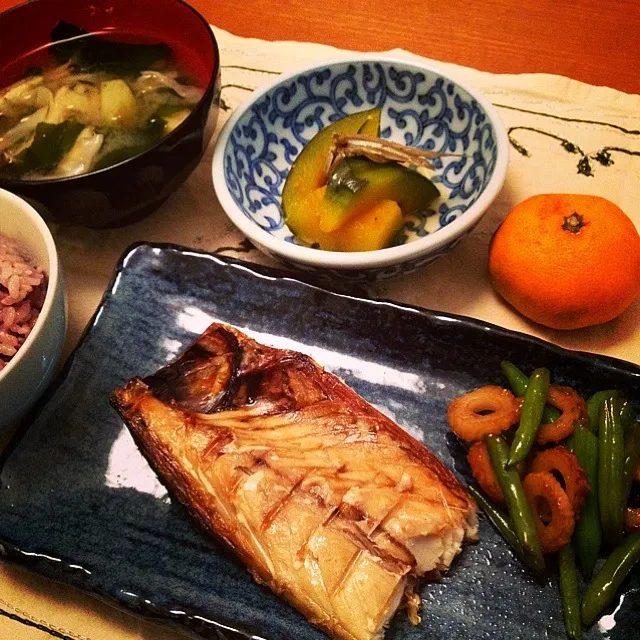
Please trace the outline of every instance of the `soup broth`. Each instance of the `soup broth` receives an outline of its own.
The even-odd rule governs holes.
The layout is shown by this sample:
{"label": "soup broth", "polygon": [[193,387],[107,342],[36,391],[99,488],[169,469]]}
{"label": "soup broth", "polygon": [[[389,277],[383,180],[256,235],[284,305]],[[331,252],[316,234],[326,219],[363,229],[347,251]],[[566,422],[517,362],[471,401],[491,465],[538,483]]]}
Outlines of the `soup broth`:
{"label": "soup broth", "polygon": [[186,119],[202,97],[203,91],[178,65],[171,47],[162,42],[132,42],[130,34],[84,32],[73,24],[60,22],[52,32],[52,44],[32,53],[23,63],[24,72],[19,80],[0,90],[0,177],[27,180],[52,179],[78,175],[110,166],[142,152],[170,133]]}

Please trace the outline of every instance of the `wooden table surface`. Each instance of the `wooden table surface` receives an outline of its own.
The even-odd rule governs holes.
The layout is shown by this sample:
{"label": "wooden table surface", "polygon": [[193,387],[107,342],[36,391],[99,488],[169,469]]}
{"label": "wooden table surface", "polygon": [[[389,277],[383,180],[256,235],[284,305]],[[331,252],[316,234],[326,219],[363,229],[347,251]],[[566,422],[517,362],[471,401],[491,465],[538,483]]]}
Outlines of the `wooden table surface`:
{"label": "wooden table surface", "polygon": [[640,3],[636,0],[617,0],[610,2],[590,0],[449,0],[442,2],[423,0],[265,0],[191,0],[192,4],[212,23],[237,35],[272,40],[314,41],[354,50],[382,50],[400,47],[427,57],[496,73],[542,72],[563,75],[592,84],[609,86],[630,93],[640,93],[640,52],[636,42],[640,27]]}
{"label": "wooden table surface", "polygon": [[[616,0],[612,2],[597,0],[497,0],[486,2],[475,0],[448,0],[444,3],[425,0],[248,0],[190,0],[209,22],[240,36],[277,40],[314,41],[354,50],[382,50],[400,47],[428,57],[497,73],[543,72],[563,75],[592,84],[609,86],[630,93],[640,93],[639,52],[635,39],[640,30],[640,4],[635,0]],[[0,0],[0,10],[18,4],[17,0]]]}

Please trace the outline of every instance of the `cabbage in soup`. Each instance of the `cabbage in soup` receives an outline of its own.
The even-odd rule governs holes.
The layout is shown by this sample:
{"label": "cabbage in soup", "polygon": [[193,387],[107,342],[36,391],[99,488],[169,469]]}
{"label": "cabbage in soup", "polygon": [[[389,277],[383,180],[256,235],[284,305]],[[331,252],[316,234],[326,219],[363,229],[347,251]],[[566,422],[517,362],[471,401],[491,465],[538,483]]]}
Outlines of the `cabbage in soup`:
{"label": "cabbage in soup", "polygon": [[203,91],[178,69],[171,48],[164,43],[144,44],[116,41],[85,32],[71,24],[62,22],[52,31],[53,44],[48,47],[46,65],[28,67],[23,78],[0,91],[0,178],[33,180],[50,179],[78,175],[110,166],[144,151],[180,125],[188,116],[202,97]]}

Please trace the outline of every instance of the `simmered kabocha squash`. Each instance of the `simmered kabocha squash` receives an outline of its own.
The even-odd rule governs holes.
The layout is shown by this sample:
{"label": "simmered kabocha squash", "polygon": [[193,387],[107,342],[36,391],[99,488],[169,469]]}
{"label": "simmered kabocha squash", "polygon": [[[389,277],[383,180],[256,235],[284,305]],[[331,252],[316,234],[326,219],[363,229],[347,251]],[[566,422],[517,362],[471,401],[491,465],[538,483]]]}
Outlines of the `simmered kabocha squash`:
{"label": "simmered kabocha squash", "polygon": [[319,226],[322,206],[326,186],[321,186],[308,193],[302,198],[297,197],[295,201],[288,208],[286,221],[291,231],[295,234],[296,238],[307,244],[326,250],[338,250],[336,241],[332,234],[322,233]]}
{"label": "simmered kabocha squash", "polygon": [[372,109],[346,116],[329,125],[313,137],[304,147],[294,162],[285,183],[282,196],[282,204],[286,222],[293,232],[298,219],[303,213],[299,210],[301,202],[308,194],[326,183],[326,168],[327,158],[333,143],[333,136],[337,134],[345,134],[362,133],[375,136],[379,136],[380,114],[380,109]]}
{"label": "simmered kabocha squash", "polygon": [[404,226],[404,220],[400,206],[393,200],[385,199],[379,201],[369,209],[350,219],[340,228],[331,234],[337,238],[337,242],[341,251],[368,251],[380,249],[391,245]]}
{"label": "simmered kabocha squash", "polygon": [[304,211],[304,215],[300,217],[296,233],[297,237],[303,241],[324,250],[337,251],[367,251],[374,250],[389,246],[404,226],[404,221],[400,207],[394,200],[381,200],[367,210],[346,222],[343,226],[331,233],[323,233],[320,229],[320,220],[324,207],[326,186],[322,186],[307,195],[301,202],[300,211]]}
{"label": "simmered kabocha squash", "polygon": [[407,215],[427,207],[439,194],[436,188],[430,180],[419,173],[395,163],[379,163],[363,158],[356,157],[344,160],[344,163],[356,181],[356,187],[349,188],[339,181],[334,185],[334,181],[330,180],[325,192],[320,223],[320,231],[327,233],[334,231],[350,220],[365,213],[381,200],[393,200],[397,202],[403,214]]}
{"label": "simmered kabocha squash", "polygon": [[[381,249],[391,245],[404,225],[404,217],[429,206],[440,193],[429,179],[398,162],[413,163],[420,151],[379,139],[380,109],[374,109],[350,115],[333,123],[319,133],[303,148],[292,167],[283,190],[282,204],[287,225],[297,238],[306,244],[330,251],[368,251]],[[387,163],[388,154],[395,160]]]}

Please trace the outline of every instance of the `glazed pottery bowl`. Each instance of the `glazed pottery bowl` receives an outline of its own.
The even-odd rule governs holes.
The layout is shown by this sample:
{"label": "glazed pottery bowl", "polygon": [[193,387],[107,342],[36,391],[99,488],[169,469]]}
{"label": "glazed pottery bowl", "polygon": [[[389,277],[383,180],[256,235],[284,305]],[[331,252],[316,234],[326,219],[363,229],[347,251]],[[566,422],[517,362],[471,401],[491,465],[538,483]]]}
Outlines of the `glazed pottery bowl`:
{"label": "glazed pottery bowl", "polygon": [[147,150],[119,163],[100,170],[73,177],[43,180],[24,180],[0,179],[0,186],[28,200],[47,221],[63,222],[97,228],[118,226],[136,220],[153,211],[184,181],[197,165],[214,130],[219,108],[219,53],[214,35],[206,21],[193,8],[179,0],[113,0],[108,3],[95,3],[82,0],[32,0],[0,14],[0,31],[3,35],[0,51],[0,76],[6,86],[20,79],[28,66],[33,66],[32,52],[42,49],[42,56],[47,56],[46,47],[51,41],[51,32],[61,19],[90,32],[105,32],[124,33],[126,38],[165,43],[171,47],[180,67],[185,69],[204,89],[204,94],[188,118],[173,131]]}
{"label": "glazed pottery bowl", "polygon": [[[508,159],[508,143],[505,130],[495,109],[477,90],[441,69],[412,60],[362,54],[306,68],[283,76],[253,94],[250,99],[237,109],[222,130],[214,155],[213,178],[218,197],[228,217],[258,248],[288,265],[325,278],[337,277],[357,281],[379,280],[409,273],[435,260],[450,250],[475,227],[500,191],[506,175]],[[435,160],[435,174],[432,179],[440,192],[440,197],[429,209],[407,220],[399,244],[382,250],[359,252],[335,252],[316,249],[297,242],[285,222],[282,206],[282,190],[291,165],[306,143],[319,131],[332,122],[349,114],[375,107],[381,108],[381,137],[408,145],[452,154]]]}
{"label": "glazed pottery bowl", "polygon": [[0,189],[0,234],[20,243],[47,275],[48,285],[41,312],[25,341],[4,368],[0,369],[0,431],[9,427],[23,416],[43,392],[51,380],[59,361],[66,333],[66,293],[55,244],[47,225],[30,205],[15,195]]}

